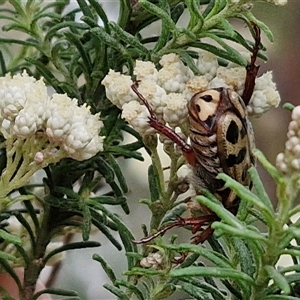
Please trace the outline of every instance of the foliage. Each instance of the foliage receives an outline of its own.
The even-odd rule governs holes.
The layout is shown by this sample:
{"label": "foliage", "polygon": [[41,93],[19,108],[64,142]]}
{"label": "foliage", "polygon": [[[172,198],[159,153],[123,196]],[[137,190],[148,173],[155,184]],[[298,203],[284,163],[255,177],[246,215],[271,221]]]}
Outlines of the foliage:
{"label": "foliage", "polygon": [[[66,93],[69,97],[78,99],[78,105],[89,105],[93,114],[100,113],[104,124],[101,133],[104,138],[104,150],[88,160],[78,161],[68,158],[44,168],[43,181],[16,188],[17,196],[10,191],[1,201],[0,222],[0,268],[9,273],[19,286],[21,299],[36,299],[43,293],[77,297],[75,292],[49,288],[42,292],[34,294],[35,285],[41,271],[52,256],[67,250],[99,246],[100,243],[89,240],[92,225],[101,231],[118,250],[125,249],[129,269],[125,271],[126,279],[119,279],[102,257],[94,254],[94,259],[100,263],[112,282],[103,286],[120,299],[166,299],[178,291],[183,291],[189,297],[196,299],[297,299],[299,287],[299,239],[298,222],[291,223],[290,219],[299,211],[299,206],[293,207],[293,202],[299,190],[299,184],[286,175],[282,175],[258,150],[255,155],[276,182],[278,203],[274,208],[254,167],[250,171],[254,187],[253,193],[224,174],[219,175],[226,185],[235,191],[242,200],[237,217],[227,210],[207,191],[195,199],[216,213],[221,220],[212,224],[216,234],[208,240],[210,247],[190,244],[177,244],[174,236],[167,242],[159,236],[151,245],[143,245],[139,248],[131,241],[135,238],[118,216],[110,211],[110,205],[120,205],[125,214],[130,214],[125,195],[128,191],[125,177],[118,163],[119,157],[144,160],[138,150],[144,146],[153,160],[148,172],[151,198],[140,201],[148,206],[151,213],[151,222],[149,226],[144,226],[145,234],[152,233],[173,221],[187,209],[186,204],[180,197],[183,192],[178,187],[183,184],[176,171],[185,163],[182,157],[171,144],[165,151],[170,159],[170,168],[167,182],[157,148],[157,139],[143,140],[120,116],[120,110],[108,101],[102,81],[110,69],[125,72],[132,76],[135,60],[153,61],[157,66],[162,56],[169,53],[176,53],[195,74],[199,73],[195,60],[198,49],[204,49],[218,56],[220,64],[227,65],[230,61],[246,68],[248,60],[231,45],[241,45],[250,53],[253,46],[228,20],[235,19],[242,21],[254,37],[252,24],[256,23],[272,42],[272,34],[268,27],[251,13],[252,1],[216,0],[152,0],[119,0],[119,19],[116,23],[109,20],[99,1],[91,0],[77,0],[78,8],[71,11],[66,10],[70,1],[64,0],[47,2],[36,0],[27,1],[9,0],[9,8],[3,6],[0,10],[0,17],[5,23],[2,31],[15,32],[22,35],[16,38],[0,38],[0,69],[1,75],[18,73],[23,70],[37,79],[41,78],[58,93]],[[82,242],[63,245],[47,253],[46,249],[54,237],[69,233],[70,228],[82,232]],[[30,251],[24,250],[24,241],[8,230],[11,216],[16,218],[29,237]],[[140,267],[140,262],[154,253],[159,253],[161,258],[156,260],[155,268]],[[290,256],[293,262],[291,266],[280,268],[275,265],[283,254]],[[12,266],[25,266],[24,283],[19,280]],[[177,265],[173,263],[176,253],[190,253],[183,263]],[[3,145],[0,160],[1,171],[5,171],[7,154]],[[151,24],[159,24],[160,34],[154,35],[146,30]],[[136,142],[124,144],[124,133],[134,136]],[[183,26],[179,25],[182,15],[188,12],[188,22]],[[8,245],[14,245],[14,253],[8,253],[4,251]],[[112,235],[111,231],[118,231],[121,243]],[[262,46],[258,56],[266,61]],[[41,197],[36,187],[41,187],[44,192]],[[12,205],[18,202],[22,204],[21,208]],[[109,186],[109,191],[102,188],[103,184]],[[257,223],[264,224],[261,230]],[[206,259],[205,265],[199,257]]]}

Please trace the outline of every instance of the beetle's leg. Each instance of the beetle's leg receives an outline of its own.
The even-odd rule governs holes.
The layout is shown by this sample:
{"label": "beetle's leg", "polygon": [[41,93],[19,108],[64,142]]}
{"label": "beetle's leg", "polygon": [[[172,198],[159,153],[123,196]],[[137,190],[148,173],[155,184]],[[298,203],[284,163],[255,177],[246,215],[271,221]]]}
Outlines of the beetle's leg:
{"label": "beetle's leg", "polygon": [[[208,225],[219,218],[217,216],[213,214],[208,214],[210,215],[205,215],[197,217],[183,218],[178,216],[176,220],[171,224],[166,226],[155,233],[149,236],[137,241],[136,240],[132,241],[132,242],[136,244],[140,244],[147,243],[159,236],[163,236],[166,232],[175,227],[181,227],[190,226],[193,228],[192,232],[194,233],[199,230],[202,226],[207,225]],[[202,240],[204,241],[198,241],[203,243],[206,239],[206,238]],[[202,232],[203,234],[206,230],[206,229]],[[207,238],[210,236],[208,234]]]}
{"label": "beetle's leg", "polygon": [[253,49],[250,62],[247,66],[246,69],[247,72],[245,82],[242,98],[246,106],[249,102],[253,93],[255,85],[255,81],[257,74],[259,70],[259,66],[255,64],[259,49],[261,41],[261,31],[259,27],[254,23],[252,21],[252,26],[254,31],[255,41],[253,48]]}
{"label": "beetle's leg", "polygon": [[189,164],[194,165],[195,163],[195,159],[194,152],[191,146],[174,131],[161,122],[160,122],[155,113],[151,107],[148,102],[144,97],[138,90],[138,82],[134,82],[131,87],[138,97],[144,104],[147,108],[149,112],[150,116],[149,117],[149,123],[151,127],[152,127],[170,139],[177,145],[179,146],[183,153]]}

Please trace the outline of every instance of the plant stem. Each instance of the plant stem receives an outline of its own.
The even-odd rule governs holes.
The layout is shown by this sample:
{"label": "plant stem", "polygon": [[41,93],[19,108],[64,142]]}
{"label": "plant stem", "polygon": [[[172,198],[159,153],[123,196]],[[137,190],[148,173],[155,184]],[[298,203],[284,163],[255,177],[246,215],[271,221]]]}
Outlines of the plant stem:
{"label": "plant stem", "polygon": [[44,267],[44,263],[43,260],[47,246],[50,242],[52,237],[51,233],[51,229],[49,225],[51,220],[51,209],[45,208],[43,220],[39,229],[37,229],[36,244],[35,248],[32,251],[32,255],[30,260],[30,264],[25,267],[24,278],[24,282],[23,291],[21,291],[21,300],[29,300],[33,297],[36,286],[37,281],[41,272]]}

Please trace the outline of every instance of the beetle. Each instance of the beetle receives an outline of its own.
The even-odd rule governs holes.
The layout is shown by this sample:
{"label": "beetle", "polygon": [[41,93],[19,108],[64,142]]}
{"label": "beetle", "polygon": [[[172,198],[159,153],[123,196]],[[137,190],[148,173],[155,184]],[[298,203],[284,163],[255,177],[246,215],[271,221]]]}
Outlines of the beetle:
{"label": "beetle", "polygon": [[[224,182],[216,177],[222,172],[227,174],[240,183],[247,187],[251,188],[251,180],[248,172],[249,168],[255,164],[255,159],[252,153],[254,146],[254,137],[251,123],[248,119],[246,106],[249,102],[253,92],[256,78],[259,68],[255,63],[260,45],[260,29],[256,24],[252,24],[254,32],[255,40],[250,62],[246,68],[247,72],[242,97],[229,88],[220,87],[195,94],[188,103],[188,107],[191,145],[182,139],[176,132],[160,122],[148,102],[138,90],[137,81],[132,85],[132,89],[147,108],[150,114],[148,123],[155,129],[169,138],[180,147],[184,156],[193,169],[192,183],[196,190],[197,194],[201,194],[201,189],[207,189],[222,202],[225,208],[236,214],[238,209],[240,198],[231,190],[224,187]],[[139,241],[133,241],[137,243],[146,243],[174,227],[191,226],[193,235],[201,229],[201,233],[193,237],[193,243],[197,244],[203,242],[212,234],[213,230],[210,225],[214,220],[219,220],[218,216],[205,207],[201,207],[202,215],[198,217],[178,218],[175,222],[161,229],[156,233]]]}

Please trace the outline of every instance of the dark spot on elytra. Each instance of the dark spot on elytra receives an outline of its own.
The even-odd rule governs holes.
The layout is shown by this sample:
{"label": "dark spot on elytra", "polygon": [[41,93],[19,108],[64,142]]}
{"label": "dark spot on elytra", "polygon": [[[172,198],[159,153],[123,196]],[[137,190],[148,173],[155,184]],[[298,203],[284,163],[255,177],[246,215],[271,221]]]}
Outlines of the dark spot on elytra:
{"label": "dark spot on elytra", "polygon": [[198,113],[201,112],[201,108],[200,105],[196,104],[195,106]]}
{"label": "dark spot on elytra", "polygon": [[237,126],[236,122],[232,120],[233,121],[231,121],[226,134],[226,140],[232,144],[236,144],[238,140],[239,134],[238,126]]}
{"label": "dark spot on elytra", "polygon": [[245,181],[248,175],[248,169],[246,168],[244,168],[242,174],[242,182],[246,182]]}
{"label": "dark spot on elytra", "polygon": [[246,148],[244,148],[246,147],[242,148],[239,152],[237,156],[232,154],[230,154],[226,160],[226,162],[228,166],[228,167],[232,167],[236,164],[240,164],[244,159],[247,152]]}
{"label": "dark spot on elytra", "polygon": [[204,95],[200,98],[202,99],[206,102],[211,102],[213,99],[214,98],[210,95]]}
{"label": "dark spot on elytra", "polygon": [[206,125],[209,127],[211,127],[215,119],[215,115],[209,115],[205,121]]}

